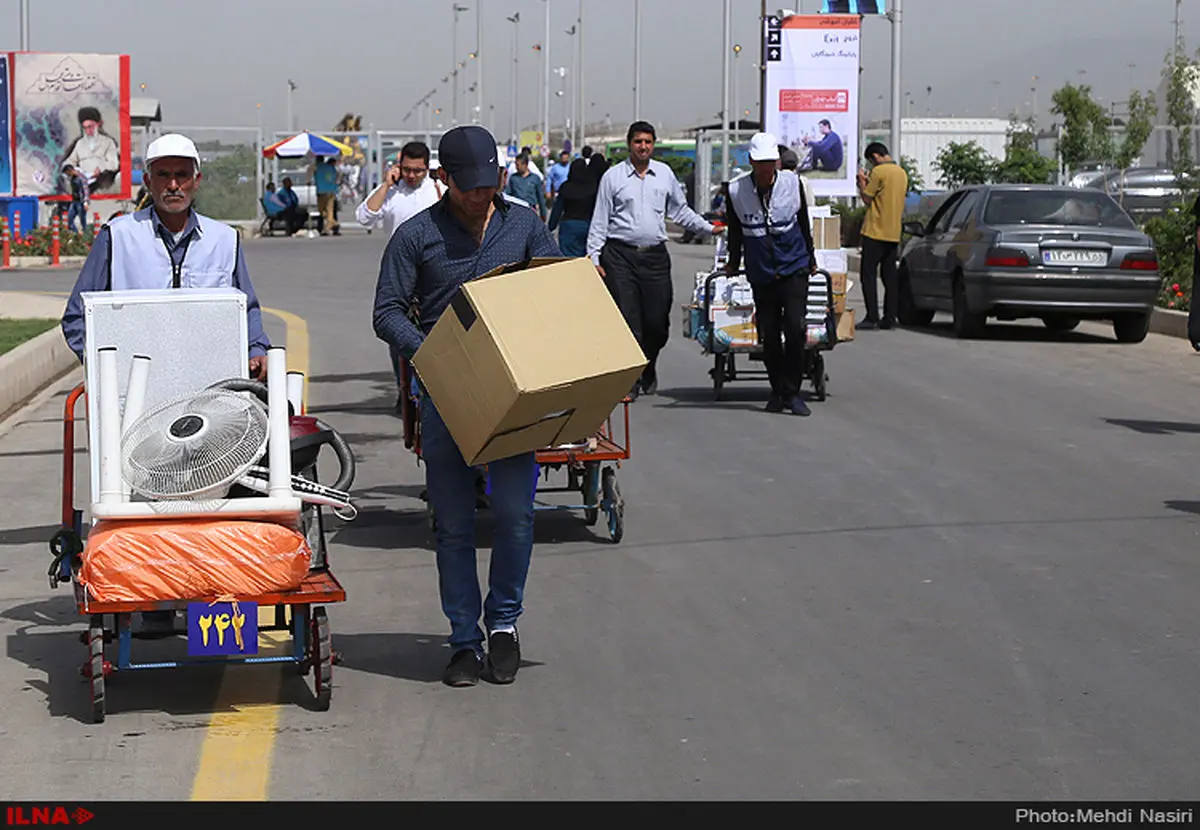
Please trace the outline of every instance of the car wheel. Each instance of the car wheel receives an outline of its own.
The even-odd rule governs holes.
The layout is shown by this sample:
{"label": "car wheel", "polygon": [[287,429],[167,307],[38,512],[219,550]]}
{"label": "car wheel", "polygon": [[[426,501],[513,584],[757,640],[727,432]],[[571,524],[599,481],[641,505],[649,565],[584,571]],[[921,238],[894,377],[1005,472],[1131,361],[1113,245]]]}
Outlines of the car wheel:
{"label": "car wheel", "polygon": [[954,279],[953,290],[953,327],[955,335],[960,339],[968,339],[981,337],[985,333],[987,313],[973,312],[969,307],[965,289],[965,282],[962,274],[957,274]]}
{"label": "car wheel", "polygon": [[932,321],[935,313],[935,309],[924,309],[917,306],[913,296],[908,267],[902,266],[899,273],[898,285],[899,291],[898,315],[901,325],[912,327],[921,327],[928,326]]}
{"label": "car wheel", "polygon": [[1141,343],[1149,333],[1150,315],[1146,313],[1130,313],[1120,315],[1114,319],[1113,323],[1116,339],[1122,343]]}
{"label": "car wheel", "polygon": [[1051,315],[1042,318],[1044,325],[1050,330],[1054,332],[1068,332],[1073,330],[1081,323],[1079,318],[1062,315]]}

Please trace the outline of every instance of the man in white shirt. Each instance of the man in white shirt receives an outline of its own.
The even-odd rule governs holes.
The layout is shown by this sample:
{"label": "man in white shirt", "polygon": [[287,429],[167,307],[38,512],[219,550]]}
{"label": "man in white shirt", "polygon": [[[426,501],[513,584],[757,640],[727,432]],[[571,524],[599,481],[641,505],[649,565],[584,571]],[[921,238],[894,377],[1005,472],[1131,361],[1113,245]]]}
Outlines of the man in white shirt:
{"label": "man in white shirt", "polygon": [[389,238],[403,222],[437,202],[441,198],[442,188],[436,181],[428,176],[430,159],[429,147],[422,142],[413,141],[403,146],[397,163],[390,167],[383,181],[356,209],[356,220],[369,229],[384,225]]}
{"label": "man in white shirt", "polygon": [[[530,147],[524,146],[517,155],[524,154],[530,157],[528,166],[531,173],[540,179],[544,181],[544,175],[536,163],[532,159],[532,152]],[[517,156],[515,156],[508,161],[507,169],[509,177],[517,173],[516,160]]]}
{"label": "man in white shirt", "polygon": [[[442,197],[443,187],[428,175],[430,167],[430,149],[422,142],[414,141],[403,146],[396,164],[390,167],[383,181],[356,209],[356,220],[369,229],[384,224],[389,239],[401,224],[433,205]],[[395,408],[396,415],[401,414],[405,391],[402,384],[399,352],[390,347],[389,352],[398,392]]]}

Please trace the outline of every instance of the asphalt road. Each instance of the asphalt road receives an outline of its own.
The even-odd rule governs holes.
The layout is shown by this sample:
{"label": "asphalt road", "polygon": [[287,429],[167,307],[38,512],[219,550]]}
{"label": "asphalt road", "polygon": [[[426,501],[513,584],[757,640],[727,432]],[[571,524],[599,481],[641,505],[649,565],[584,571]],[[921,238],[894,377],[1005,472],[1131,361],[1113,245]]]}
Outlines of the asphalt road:
{"label": "asphalt road", "polygon": [[[448,654],[421,491],[423,472],[400,442],[385,347],[371,333],[370,309],[382,240],[378,236],[251,241],[245,250],[262,302],[308,320],[312,369],[310,406],[347,436],[359,457],[357,521],[331,523],[331,562],[350,599],[329,609],[336,645],[343,653],[329,713],[311,712],[306,681],[272,666],[148,672],[112,680],[107,723],[91,726],[78,618],[68,590],[46,586],[47,540],[58,524],[62,389],[0,437],[0,794],[6,799],[45,798],[68,782],[71,798],[472,799],[1194,799],[1200,766],[1197,534],[1200,504],[1191,463],[1199,436],[1200,359],[1181,341],[1155,336],[1139,346],[1118,346],[1103,325],[1058,337],[1033,324],[1002,325],[984,342],[956,342],[942,317],[929,331],[864,332],[829,355],[831,397],[805,419],[763,413],[765,381],[735,382],[722,403],[712,401],[707,359],[675,329],[661,364],[660,394],[632,408],[633,456],[619,471],[627,506],[626,540],[615,546],[575,515],[541,515],[521,632],[526,662],[514,686],[449,689],[438,681]],[[0,289],[68,290],[73,274],[0,273]],[[710,248],[675,248],[677,301]],[[285,329],[272,317],[267,331],[278,340]]]}

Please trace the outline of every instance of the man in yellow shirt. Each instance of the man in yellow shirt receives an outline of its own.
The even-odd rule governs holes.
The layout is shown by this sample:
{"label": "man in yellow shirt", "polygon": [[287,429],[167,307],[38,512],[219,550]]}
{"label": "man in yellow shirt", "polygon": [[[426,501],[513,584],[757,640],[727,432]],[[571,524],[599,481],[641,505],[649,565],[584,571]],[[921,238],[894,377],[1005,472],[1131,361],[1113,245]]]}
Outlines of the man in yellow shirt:
{"label": "man in yellow shirt", "polygon": [[[872,166],[870,176],[862,169],[858,170],[857,183],[860,196],[868,207],[862,228],[861,282],[866,310],[865,318],[857,327],[864,329],[889,329],[894,327],[898,312],[899,293],[897,263],[902,221],[908,188],[908,177],[905,171],[893,161],[886,146],[878,142],[867,145],[864,156]],[[884,315],[880,319],[877,280],[880,276],[883,280],[885,292]]]}

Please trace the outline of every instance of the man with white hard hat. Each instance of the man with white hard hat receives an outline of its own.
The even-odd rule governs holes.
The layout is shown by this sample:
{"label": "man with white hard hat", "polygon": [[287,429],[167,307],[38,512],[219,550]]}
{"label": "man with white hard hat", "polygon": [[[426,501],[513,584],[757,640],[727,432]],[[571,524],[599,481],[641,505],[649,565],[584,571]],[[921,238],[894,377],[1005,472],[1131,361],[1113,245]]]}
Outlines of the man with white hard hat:
{"label": "man with white hard hat", "polygon": [[[145,157],[145,183],[154,202],[147,208],[112,219],[96,236],[63,314],[62,327],[67,344],[81,360],[85,350],[84,292],[180,288],[238,288],[246,294],[250,376],[261,381],[266,377],[266,352],[270,345],[262,325],[260,307],[248,275],[237,232],[229,226],[198,214],[191,205],[200,179],[200,156],[193,142],[181,134],[167,134],[151,142]],[[157,635],[174,634],[174,611],[143,613],[144,633]]]}
{"label": "man with white hard hat", "polygon": [[765,409],[769,412],[806,416],[811,412],[799,395],[803,374],[809,275],[817,269],[807,204],[797,174],[779,167],[780,154],[776,137],[760,132],[752,136],[749,153],[752,172],[730,182],[727,218],[729,238],[728,271],[738,273],[744,248],[746,256],[746,276],[753,290],[758,329],[764,345],[764,362],[770,379],[771,395]]}
{"label": "man with white hard hat", "polygon": [[85,349],[85,335],[82,293],[91,291],[143,289],[236,287],[246,293],[250,377],[265,380],[266,352],[270,345],[262,326],[261,311],[242,254],[239,235],[232,227],[196,213],[192,205],[200,179],[200,156],[192,140],[180,134],[165,134],[151,143],[145,157],[145,181],[152,198],[151,206],[113,219],[99,231],[79,275],[61,322],[68,345],[81,359]]}

